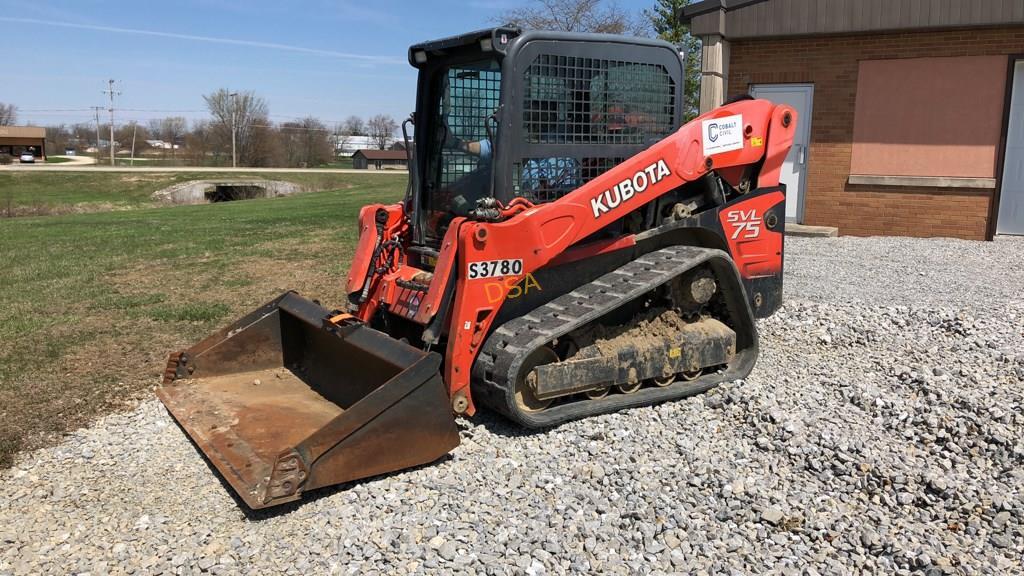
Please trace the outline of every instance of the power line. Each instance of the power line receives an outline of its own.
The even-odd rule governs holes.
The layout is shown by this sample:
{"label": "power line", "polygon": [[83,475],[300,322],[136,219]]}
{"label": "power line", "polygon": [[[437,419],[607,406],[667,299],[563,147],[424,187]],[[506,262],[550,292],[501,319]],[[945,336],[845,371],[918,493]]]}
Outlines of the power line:
{"label": "power line", "polygon": [[24,108],[18,107],[18,112],[72,112],[91,111],[92,108]]}
{"label": "power line", "polygon": [[206,109],[144,109],[122,108],[121,111],[144,112],[171,113],[207,113],[210,111]]}

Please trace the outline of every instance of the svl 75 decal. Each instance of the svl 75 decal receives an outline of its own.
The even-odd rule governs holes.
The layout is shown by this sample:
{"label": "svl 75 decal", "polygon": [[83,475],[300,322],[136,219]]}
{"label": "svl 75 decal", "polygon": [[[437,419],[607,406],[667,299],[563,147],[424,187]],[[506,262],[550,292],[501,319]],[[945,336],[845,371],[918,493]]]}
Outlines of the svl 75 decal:
{"label": "svl 75 decal", "polygon": [[732,240],[743,239],[754,239],[760,236],[762,228],[762,219],[757,213],[756,209],[737,209],[726,213],[726,220],[733,228],[731,235]]}

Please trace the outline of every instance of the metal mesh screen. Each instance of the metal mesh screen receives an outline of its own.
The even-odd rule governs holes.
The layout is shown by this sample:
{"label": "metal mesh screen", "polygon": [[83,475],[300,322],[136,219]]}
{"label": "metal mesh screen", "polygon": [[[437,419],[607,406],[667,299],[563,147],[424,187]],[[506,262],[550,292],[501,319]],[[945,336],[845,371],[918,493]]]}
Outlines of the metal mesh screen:
{"label": "metal mesh screen", "polygon": [[463,213],[475,207],[477,200],[488,193],[494,155],[487,128],[500,102],[501,67],[495,59],[490,59],[440,70],[436,86],[439,117],[430,137],[432,142],[427,162],[425,206],[426,210],[426,238],[436,240],[443,236],[448,223],[456,212]]}
{"label": "metal mesh screen", "polygon": [[[548,54],[539,54],[524,72],[522,119],[524,151],[512,171],[513,192],[538,204],[556,200],[615,166],[650,143],[671,134],[678,126],[675,80],[662,64]],[[534,146],[556,145],[557,152],[546,158],[530,148]],[[608,147],[608,155],[602,155],[602,146]]]}
{"label": "metal mesh screen", "polygon": [[[500,91],[500,71],[496,69],[480,69],[497,65],[489,62],[483,65],[451,68],[446,75],[448,86],[447,98],[442,100],[440,113],[445,120],[452,136],[464,142],[476,142],[488,139],[487,122],[499,105]],[[441,150],[442,158],[442,166],[439,185],[443,188],[480,167],[481,157],[452,147],[446,147]],[[489,157],[482,160],[489,162]]]}
{"label": "metal mesh screen", "polygon": [[564,157],[566,158],[527,158],[513,166],[513,184],[516,195],[524,197],[534,203],[543,203],[556,200],[622,162],[625,158],[586,158],[580,159]]}
{"label": "metal mesh screen", "polygon": [[675,110],[676,106],[675,82],[663,66],[655,64],[547,54],[540,54],[524,72],[523,122],[526,141],[532,143],[623,144],[643,144],[653,138],[666,136],[676,128]]}

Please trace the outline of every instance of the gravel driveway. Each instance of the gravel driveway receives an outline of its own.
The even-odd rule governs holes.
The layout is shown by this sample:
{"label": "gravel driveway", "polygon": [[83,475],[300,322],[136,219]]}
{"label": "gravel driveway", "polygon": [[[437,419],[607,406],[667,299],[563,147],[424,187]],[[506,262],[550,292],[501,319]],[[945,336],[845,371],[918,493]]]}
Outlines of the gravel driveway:
{"label": "gravel driveway", "polygon": [[1024,241],[1010,239],[987,244],[935,239],[788,239],[786,306],[762,324],[762,357],[750,378],[688,400],[579,421],[539,434],[526,434],[488,414],[462,425],[463,444],[440,464],[320,493],[315,499],[275,514],[246,515],[155,399],[132,412],[110,416],[55,447],[23,455],[14,468],[0,473],[0,573],[209,573],[382,574],[411,572],[520,574],[567,573],[910,573],[1020,573],[1024,542],[1024,392]]}

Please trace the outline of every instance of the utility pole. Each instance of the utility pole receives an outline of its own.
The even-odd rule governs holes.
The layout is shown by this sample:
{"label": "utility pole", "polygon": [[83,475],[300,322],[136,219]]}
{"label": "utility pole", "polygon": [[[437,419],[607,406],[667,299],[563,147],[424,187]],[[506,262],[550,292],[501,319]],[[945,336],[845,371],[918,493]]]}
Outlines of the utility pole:
{"label": "utility pole", "polygon": [[95,119],[96,135],[96,147],[97,159],[101,149],[100,138],[100,133],[99,114],[103,107],[97,106],[91,107],[94,112]]}
{"label": "utility pole", "polygon": [[234,92],[229,95],[231,99],[231,106],[232,108],[231,113],[232,121],[231,125],[232,147],[232,167],[237,169],[236,140],[236,124],[237,120],[236,116],[237,106],[237,101],[238,93]]}
{"label": "utility pole", "polygon": [[133,132],[131,154],[131,159],[130,164],[133,168],[134,164],[134,160],[135,148],[137,129],[137,123],[134,121],[132,121]]}
{"label": "utility pole", "polygon": [[103,92],[109,95],[110,105],[108,109],[110,114],[110,165],[115,166],[114,137],[114,99],[115,95],[121,95],[121,91],[115,91],[114,89],[115,79],[108,79],[108,89]]}

